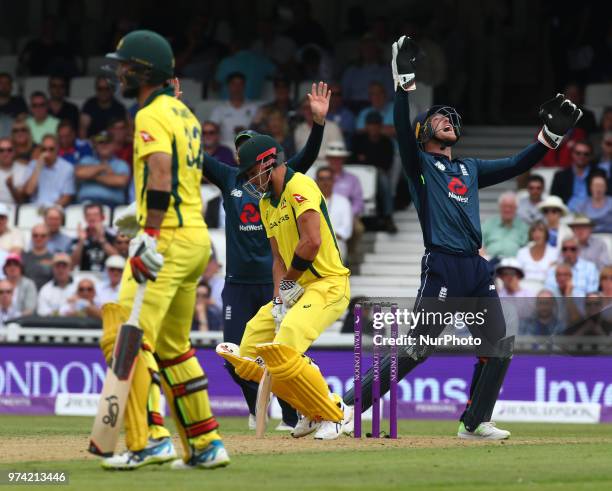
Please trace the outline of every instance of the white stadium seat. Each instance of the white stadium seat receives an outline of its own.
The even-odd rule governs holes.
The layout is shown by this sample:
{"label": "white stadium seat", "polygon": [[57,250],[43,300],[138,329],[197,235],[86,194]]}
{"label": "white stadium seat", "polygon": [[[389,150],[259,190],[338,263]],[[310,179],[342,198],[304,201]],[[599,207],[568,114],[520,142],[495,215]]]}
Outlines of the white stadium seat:
{"label": "white stadium seat", "polygon": [[193,107],[197,106],[198,102],[202,99],[202,83],[198,81],[192,79],[186,78],[181,78],[180,81],[180,89],[182,93],[181,99],[189,106]]}
{"label": "white stadium seat", "polygon": [[599,84],[591,84],[586,86],[585,93],[585,106],[607,106],[612,105],[612,83],[601,83]]}
{"label": "white stadium seat", "polygon": [[[85,205],[81,204],[74,204],[68,206],[65,210],[65,228],[69,230],[76,230],[79,224],[83,226],[85,222],[84,215],[84,211]],[[107,206],[103,206],[103,210],[105,217],[104,223],[108,226],[111,224],[111,209]]]}
{"label": "white stadium seat", "polygon": [[365,214],[369,214],[375,212],[376,208],[376,169],[374,166],[364,165],[345,165],[344,168],[347,172],[351,173],[357,176],[362,187],[364,204],[365,206]]}
{"label": "white stadium seat", "polygon": [[558,171],[562,169],[559,167],[538,167],[531,170],[531,174],[540,175],[544,180],[544,193],[549,195],[554,175]]}
{"label": "white stadium seat", "polygon": [[95,94],[95,77],[88,76],[86,77],[76,77],[71,80],[69,93],[71,98],[80,99],[87,99]]}
{"label": "white stadium seat", "polygon": [[41,208],[39,205],[29,203],[27,204],[23,204],[19,206],[17,222],[17,226],[21,229],[31,229],[35,225],[43,221],[41,214],[39,212]]}
{"label": "white stadium seat", "polygon": [[223,101],[216,99],[207,99],[205,100],[201,100],[195,104],[194,111],[196,118],[201,122],[203,122],[210,119],[211,114],[214,108]]}
{"label": "white stadium seat", "polygon": [[14,226],[12,225],[18,225],[16,224],[16,220],[17,210],[16,205],[6,204],[9,210],[8,225],[10,227]]}
{"label": "white stadium seat", "polygon": [[109,64],[110,60],[102,56],[92,56],[87,59],[86,64],[86,74],[90,76],[96,76],[100,74],[102,67]]}
{"label": "white stadium seat", "polygon": [[47,94],[48,92],[48,76],[35,76],[25,78],[23,84],[23,95],[28,105],[30,101],[30,96],[33,92],[37,91],[41,91]]}

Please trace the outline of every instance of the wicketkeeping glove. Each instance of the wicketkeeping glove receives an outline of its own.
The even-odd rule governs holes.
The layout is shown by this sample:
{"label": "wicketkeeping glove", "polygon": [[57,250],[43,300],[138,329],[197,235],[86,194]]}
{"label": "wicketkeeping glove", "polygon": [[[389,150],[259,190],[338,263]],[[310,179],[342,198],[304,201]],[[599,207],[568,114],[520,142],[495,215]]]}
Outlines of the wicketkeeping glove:
{"label": "wicketkeeping glove", "polygon": [[392,46],[392,64],[391,62],[395,91],[399,87],[406,91],[415,90],[416,88],[415,82],[416,62],[421,56],[419,47],[412,39],[407,36],[401,36]]}
{"label": "wicketkeeping glove", "polygon": [[286,309],[291,308],[300,298],[304,292],[304,288],[300,285],[296,281],[283,279],[280,283],[279,290],[279,294],[283,304]]}
{"label": "wicketkeeping glove", "polygon": [[114,218],[113,224],[119,231],[121,233],[131,238],[135,237],[138,233],[140,229],[137,219],[137,211],[136,202],[134,201]]}
{"label": "wicketkeeping glove", "polygon": [[157,243],[156,238],[146,233],[142,233],[130,241],[129,250],[130,264],[133,276],[138,283],[142,283],[147,280],[156,281],[158,273],[161,269],[164,263],[164,259],[162,255],[156,251]]}
{"label": "wicketkeeping glove", "polygon": [[272,303],[272,309],[271,313],[275,323],[275,330],[278,331],[285,315],[286,311],[283,307],[283,303],[280,297],[274,297]]}
{"label": "wicketkeeping glove", "polygon": [[557,94],[556,97],[547,101],[540,107],[539,114],[540,119],[543,121],[544,125],[538,137],[539,141],[550,148],[554,149],[558,147],[564,136],[577,122],[583,115],[582,111],[573,103],[562,94]]}

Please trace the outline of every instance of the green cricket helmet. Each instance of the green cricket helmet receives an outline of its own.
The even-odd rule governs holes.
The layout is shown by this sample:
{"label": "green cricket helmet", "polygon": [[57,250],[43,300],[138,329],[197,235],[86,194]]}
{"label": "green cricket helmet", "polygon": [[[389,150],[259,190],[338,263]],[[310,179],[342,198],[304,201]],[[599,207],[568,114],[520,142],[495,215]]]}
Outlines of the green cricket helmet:
{"label": "green cricket helmet", "polygon": [[[266,195],[268,191],[272,170],[279,165],[284,162],[284,151],[281,145],[270,136],[258,134],[249,138],[245,143],[241,145],[238,152],[239,160],[239,170],[238,177],[246,180],[243,187],[248,194],[256,199],[260,199]],[[260,172],[246,179],[248,171],[258,164],[263,164],[260,168]]]}

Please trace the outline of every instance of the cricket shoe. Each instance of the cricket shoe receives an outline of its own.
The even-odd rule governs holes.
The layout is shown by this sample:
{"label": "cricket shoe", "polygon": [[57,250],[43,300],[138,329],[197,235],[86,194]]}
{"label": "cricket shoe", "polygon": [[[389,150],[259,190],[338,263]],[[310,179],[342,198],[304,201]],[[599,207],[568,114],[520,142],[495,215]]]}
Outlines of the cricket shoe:
{"label": "cricket shoe", "polygon": [[318,430],[322,422],[313,420],[303,415],[298,421],[296,425],[291,432],[292,437],[296,438],[300,438],[308,435]]}
{"label": "cricket shoe", "polygon": [[169,461],[175,460],[177,456],[175,449],[169,436],[158,439],[150,439],[146,447],[142,450],[133,452],[129,450],[120,454],[103,459],[101,466],[107,470],[130,470],[153,464],[162,464]]}
{"label": "cricket shoe", "polygon": [[343,412],[344,410],[344,417],[342,431],[343,434],[351,436],[354,431],[354,406],[344,405]]}
{"label": "cricket shoe", "polygon": [[197,450],[192,447],[192,452],[188,462],[186,463],[181,459],[177,459],[172,463],[171,468],[175,470],[196,469],[213,469],[227,466],[230,462],[228,454],[221,440],[213,440],[204,450]]}
{"label": "cricket shoe", "polygon": [[352,407],[344,404],[341,399],[337,403],[340,408],[343,412],[343,418],[341,422],[327,421],[323,421],[314,436],[314,439],[319,440],[331,440],[336,439],[343,434],[345,425],[351,425],[353,417]]}
{"label": "cricket shoe", "polygon": [[463,422],[461,422],[457,434],[459,438],[477,440],[501,440],[508,439],[511,434],[509,431],[496,428],[495,422],[483,422],[472,432],[467,430]]}
{"label": "cricket shoe", "polygon": [[294,427],[286,423],[282,420],[281,420],[279,424],[276,426],[275,431],[284,432],[289,431],[293,431],[294,429]]}

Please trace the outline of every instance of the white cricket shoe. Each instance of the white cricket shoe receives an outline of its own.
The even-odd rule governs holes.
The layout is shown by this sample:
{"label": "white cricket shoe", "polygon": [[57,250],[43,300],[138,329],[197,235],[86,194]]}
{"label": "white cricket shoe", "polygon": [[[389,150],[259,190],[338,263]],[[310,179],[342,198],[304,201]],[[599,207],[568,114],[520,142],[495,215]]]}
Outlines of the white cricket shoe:
{"label": "white cricket shoe", "polygon": [[303,415],[298,421],[295,427],[292,429],[291,434],[294,438],[300,438],[308,435],[319,429],[321,422],[314,421],[309,418]]}
{"label": "white cricket shoe", "polygon": [[293,427],[288,424],[286,424],[282,419],[275,429],[275,431],[283,432],[292,431],[294,430],[294,427]]}
{"label": "white cricket shoe", "polygon": [[136,452],[128,450],[128,451],[103,459],[101,466],[107,470],[130,470],[153,464],[161,464],[176,459],[177,455],[171,440],[169,437],[158,439],[150,439],[145,449]]}
{"label": "white cricket shoe", "polygon": [[249,414],[248,423],[248,429],[253,431],[256,430],[256,416],[253,414]]}
{"label": "white cricket shoe", "polygon": [[343,422],[342,433],[349,436],[353,434],[354,430],[354,406],[344,405],[344,418]]}
{"label": "white cricket shoe", "polygon": [[461,422],[457,434],[459,438],[477,440],[501,440],[508,439],[511,434],[509,431],[497,428],[494,422],[483,422],[472,432],[467,430],[463,422]]}
{"label": "white cricket shoe", "polygon": [[171,468],[175,470],[202,469],[213,469],[227,466],[230,462],[230,460],[226,450],[221,440],[216,440],[207,445],[209,446],[202,450],[196,450],[192,448],[192,454],[188,462],[186,464],[182,459],[178,459],[171,463]]}
{"label": "white cricket shoe", "polygon": [[314,439],[321,440],[330,440],[337,439],[340,435],[344,433],[344,429],[345,425],[352,425],[353,415],[352,407],[347,405],[340,401],[338,404],[343,412],[343,418],[341,422],[323,421],[314,436]]}

